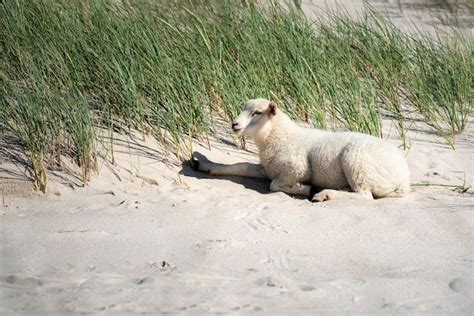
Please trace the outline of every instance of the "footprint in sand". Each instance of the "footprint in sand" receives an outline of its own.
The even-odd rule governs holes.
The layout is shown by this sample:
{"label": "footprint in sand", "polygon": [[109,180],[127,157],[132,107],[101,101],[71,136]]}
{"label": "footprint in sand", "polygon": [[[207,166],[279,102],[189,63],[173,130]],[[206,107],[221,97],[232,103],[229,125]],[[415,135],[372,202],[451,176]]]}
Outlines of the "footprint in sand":
{"label": "footprint in sand", "polygon": [[23,287],[39,287],[43,285],[45,283],[40,279],[39,279],[31,277],[27,277],[23,278],[15,275],[11,275],[4,277],[0,277],[0,282],[5,283],[9,285],[13,285]]}
{"label": "footprint in sand", "polygon": [[314,286],[310,285],[302,285],[298,288],[300,288],[300,290],[305,292],[314,291],[316,288]]}
{"label": "footprint in sand", "polygon": [[145,277],[143,278],[139,278],[134,280],[133,283],[135,283],[137,285],[142,285],[150,283],[153,283],[155,281],[153,277]]}
{"label": "footprint in sand", "polygon": [[450,289],[458,293],[465,295],[469,297],[474,297],[474,279],[461,278],[457,278],[457,279],[452,280],[449,284]]}
{"label": "footprint in sand", "polygon": [[265,211],[270,207],[268,203],[264,203],[256,207],[256,211],[241,213],[233,219],[239,220],[251,231],[275,231],[282,232],[288,235],[288,231],[278,224],[274,224],[264,217],[265,215]]}
{"label": "footprint in sand", "polygon": [[263,308],[259,306],[253,306],[249,304],[245,304],[241,306],[236,306],[232,308],[229,309],[232,311],[248,310],[255,311],[263,311]]}
{"label": "footprint in sand", "polygon": [[271,287],[284,288],[284,287],[280,281],[272,277],[263,277],[265,278],[258,279],[256,283],[261,286]]}

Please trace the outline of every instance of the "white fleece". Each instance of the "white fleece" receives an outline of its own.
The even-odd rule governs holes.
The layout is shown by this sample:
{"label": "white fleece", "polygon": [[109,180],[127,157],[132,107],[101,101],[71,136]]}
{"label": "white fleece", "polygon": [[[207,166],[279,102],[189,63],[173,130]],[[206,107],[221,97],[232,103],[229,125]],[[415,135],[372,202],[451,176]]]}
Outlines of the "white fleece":
{"label": "white fleece", "polygon": [[[403,154],[394,146],[379,138],[370,135],[354,132],[329,132],[311,128],[301,127],[291,120],[284,112],[277,108],[271,113],[269,107],[272,102],[264,99],[256,99],[248,101],[245,111],[234,121],[243,126],[241,134],[252,136],[258,146],[261,163],[270,179],[283,179],[284,184],[289,186],[299,183],[305,183],[325,189],[341,190],[346,189],[364,194],[371,193],[373,197],[377,198],[389,196],[402,196],[410,191],[410,174],[407,162]],[[259,118],[254,118],[250,115],[255,111],[263,111]]]}

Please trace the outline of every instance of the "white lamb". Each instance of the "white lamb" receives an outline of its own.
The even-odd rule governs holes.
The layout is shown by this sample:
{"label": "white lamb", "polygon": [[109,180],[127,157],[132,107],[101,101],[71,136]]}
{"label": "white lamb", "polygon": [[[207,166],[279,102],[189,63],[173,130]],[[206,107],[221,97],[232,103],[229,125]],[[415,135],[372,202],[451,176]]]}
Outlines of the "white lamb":
{"label": "white lamb", "polygon": [[410,190],[410,172],[404,155],[395,147],[381,139],[369,135],[353,132],[330,132],[299,126],[277,107],[275,103],[265,99],[255,99],[247,102],[244,111],[231,123],[235,133],[252,137],[258,147],[261,164],[241,163],[230,165],[219,164],[204,160],[194,161],[197,169],[215,175],[234,175],[251,177],[266,178],[271,180],[270,190],[311,197],[313,187],[325,189],[313,196],[312,201],[321,201],[345,198],[345,199],[364,198],[368,199],[406,195]]}

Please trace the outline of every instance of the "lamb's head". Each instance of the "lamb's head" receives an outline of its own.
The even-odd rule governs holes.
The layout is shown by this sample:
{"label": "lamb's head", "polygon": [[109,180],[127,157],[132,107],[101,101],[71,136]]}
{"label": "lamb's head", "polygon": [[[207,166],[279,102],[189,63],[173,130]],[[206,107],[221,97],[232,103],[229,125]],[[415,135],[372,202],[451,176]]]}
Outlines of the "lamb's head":
{"label": "lamb's head", "polygon": [[248,101],[245,105],[244,109],[234,120],[232,124],[232,128],[234,132],[238,135],[243,135],[247,136],[254,137],[266,126],[271,122],[272,118],[277,115],[278,107],[274,102],[264,99],[254,99]]}

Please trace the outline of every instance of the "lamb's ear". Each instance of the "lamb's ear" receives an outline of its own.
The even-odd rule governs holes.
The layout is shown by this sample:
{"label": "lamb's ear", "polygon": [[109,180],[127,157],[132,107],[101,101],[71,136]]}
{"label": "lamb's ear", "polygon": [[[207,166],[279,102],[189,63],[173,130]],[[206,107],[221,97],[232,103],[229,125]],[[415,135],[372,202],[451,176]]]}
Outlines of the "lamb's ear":
{"label": "lamb's ear", "polygon": [[269,115],[272,116],[276,115],[277,105],[272,101],[270,101],[269,108]]}

